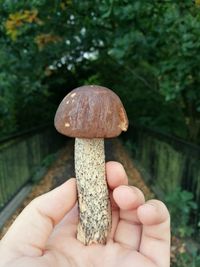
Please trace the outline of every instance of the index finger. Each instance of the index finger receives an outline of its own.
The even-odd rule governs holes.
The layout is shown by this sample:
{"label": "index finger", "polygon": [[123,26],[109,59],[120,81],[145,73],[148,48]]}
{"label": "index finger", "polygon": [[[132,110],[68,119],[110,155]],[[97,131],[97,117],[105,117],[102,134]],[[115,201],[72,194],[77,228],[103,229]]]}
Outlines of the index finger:
{"label": "index finger", "polygon": [[113,190],[117,187],[121,185],[128,185],[128,178],[126,174],[125,170],[121,163],[113,161],[111,161],[106,163],[106,171],[107,181],[109,188],[109,189]]}

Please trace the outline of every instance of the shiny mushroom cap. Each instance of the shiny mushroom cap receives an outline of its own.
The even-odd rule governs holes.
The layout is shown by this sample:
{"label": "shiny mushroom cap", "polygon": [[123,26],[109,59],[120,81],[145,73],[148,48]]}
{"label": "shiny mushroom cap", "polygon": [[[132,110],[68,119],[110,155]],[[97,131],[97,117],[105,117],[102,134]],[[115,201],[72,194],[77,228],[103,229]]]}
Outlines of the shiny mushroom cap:
{"label": "shiny mushroom cap", "polygon": [[127,117],[126,112],[120,99],[114,92],[107,88],[95,85],[87,85],[75,89],[72,91],[63,99],[58,108],[55,117],[55,126],[57,131],[67,136],[81,138],[109,138],[118,136],[122,131],[126,131],[128,127],[128,121]]}

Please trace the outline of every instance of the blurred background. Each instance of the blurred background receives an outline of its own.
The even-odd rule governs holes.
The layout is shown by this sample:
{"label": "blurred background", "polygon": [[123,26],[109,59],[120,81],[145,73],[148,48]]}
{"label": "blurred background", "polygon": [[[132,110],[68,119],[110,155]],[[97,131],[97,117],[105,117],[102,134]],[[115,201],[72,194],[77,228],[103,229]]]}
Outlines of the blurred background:
{"label": "blurred background", "polygon": [[[176,251],[173,261],[174,266],[200,266],[199,244],[200,230],[200,87],[200,1],[119,0],[90,1],[66,0],[35,0],[29,1],[5,0],[0,2],[0,169],[0,198],[2,209],[5,205],[38,169],[41,164],[54,161],[50,155],[62,147],[63,142],[52,129],[55,112],[60,102],[66,94],[76,87],[86,84],[97,84],[110,88],[118,94],[123,102],[129,118],[130,126],[122,141],[146,183],[156,195],[167,203],[172,215],[172,223],[175,243],[172,249]],[[14,170],[17,170],[12,181],[8,181]],[[22,161],[13,163],[14,158]],[[18,171],[19,166],[24,166]]]}

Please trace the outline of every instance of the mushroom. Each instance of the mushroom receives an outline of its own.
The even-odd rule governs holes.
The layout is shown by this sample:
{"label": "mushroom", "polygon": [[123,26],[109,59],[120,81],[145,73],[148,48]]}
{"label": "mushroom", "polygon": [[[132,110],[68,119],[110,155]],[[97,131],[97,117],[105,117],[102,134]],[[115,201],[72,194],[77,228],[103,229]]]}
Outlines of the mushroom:
{"label": "mushroom", "polygon": [[122,131],[126,131],[128,127],[128,121],[126,113],[119,97],[114,92],[107,88],[95,85],[87,85],[75,89],[65,96],[58,108],[55,117],[55,126],[58,132],[71,137],[75,137],[75,170],[77,183],[79,214],[79,221],[77,235],[77,239],[86,245],[89,245],[93,243],[106,244],[107,238],[111,228],[111,211],[109,197],[109,193],[106,180],[105,167],[104,138],[109,138],[118,136]]}

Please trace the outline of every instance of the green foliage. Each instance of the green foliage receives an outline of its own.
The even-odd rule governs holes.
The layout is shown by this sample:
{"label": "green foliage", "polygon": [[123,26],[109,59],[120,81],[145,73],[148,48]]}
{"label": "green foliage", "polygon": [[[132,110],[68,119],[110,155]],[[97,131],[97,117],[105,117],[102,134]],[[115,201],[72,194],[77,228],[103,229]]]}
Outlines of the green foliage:
{"label": "green foliage", "polygon": [[165,196],[164,200],[168,207],[170,211],[171,217],[171,221],[173,232],[173,234],[182,238],[185,237],[190,237],[194,232],[194,228],[190,223],[189,225],[190,220],[190,216],[192,212],[193,212],[197,209],[197,205],[193,200],[193,194],[190,192],[183,190],[182,192],[181,188],[177,188],[176,190]]}
{"label": "green foliage", "polygon": [[191,247],[189,252],[188,250],[182,253],[177,254],[176,258],[176,262],[172,264],[172,267],[198,267],[200,264],[200,256],[199,251],[196,247],[192,246],[192,249]]}
{"label": "green foliage", "polygon": [[4,132],[9,132],[24,127],[29,127],[32,120],[33,124],[41,123],[52,118],[58,103],[63,95],[74,87],[86,83],[97,83],[113,88],[120,96],[124,102],[131,122],[142,124],[197,142],[200,135],[200,94],[198,89],[200,81],[198,70],[199,60],[200,10],[198,2],[186,1],[184,3],[167,1],[163,2],[157,1],[131,0],[87,1],[69,0],[15,1],[8,0],[0,2],[0,14],[2,19],[0,25],[0,66],[1,70],[0,81],[0,125]]}

